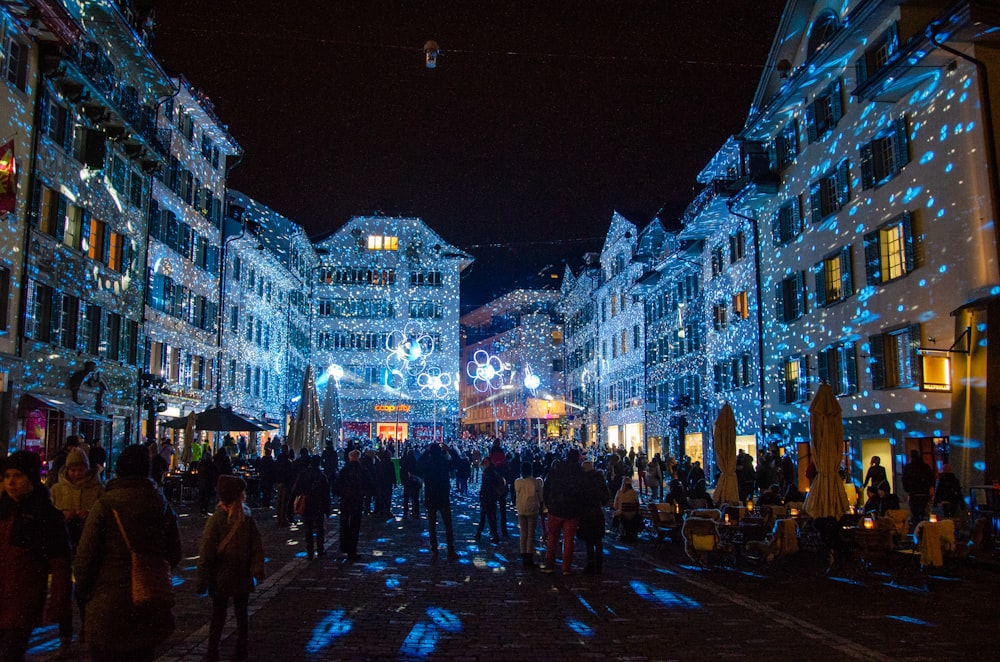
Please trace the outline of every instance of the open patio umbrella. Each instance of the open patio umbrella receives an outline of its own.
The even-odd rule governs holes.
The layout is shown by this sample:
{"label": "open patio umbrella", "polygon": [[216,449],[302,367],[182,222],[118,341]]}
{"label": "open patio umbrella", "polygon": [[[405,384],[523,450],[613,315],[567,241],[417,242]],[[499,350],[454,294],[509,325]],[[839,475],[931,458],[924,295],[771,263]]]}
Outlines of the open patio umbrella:
{"label": "open patio umbrella", "polygon": [[312,451],[318,450],[318,440],[323,431],[323,425],[313,371],[311,366],[307,366],[303,380],[301,396],[298,410],[295,415],[290,442],[290,447],[296,451],[302,448],[306,448]]}
{"label": "open patio umbrella", "polygon": [[218,406],[197,414],[196,421],[197,430],[210,431],[244,431],[255,432],[260,431],[264,428],[249,420],[235,413],[230,408]]}
{"label": "open patio umbrella", "polygon": [[816,466],[817,474],[811,485],[802,508],[813,517],[840,517],[847,511],[848,501],[843,481],[838,473],[844,450],[844,441],[842,411],[830,386],[824,383],[820,387],[810,407],[810,445],[812,458]]}
{"label": "open patio umbrella", "polygon": [[714,427],[714,445],[716,460],[720,473],[714,495],[714,501],[718,504],[739,504],[738,480],[736,474],[736,423],[733,410],[727,402],[722,408],[716,420]]}
{"label": "open patio umbrella", "polygon": [[180,458],[180,462],[185,465],[190,465],[192,458],[192,449],[195,437],[196,415],[193,411],[186,416],[186,424],[184,430],[184,444]]}

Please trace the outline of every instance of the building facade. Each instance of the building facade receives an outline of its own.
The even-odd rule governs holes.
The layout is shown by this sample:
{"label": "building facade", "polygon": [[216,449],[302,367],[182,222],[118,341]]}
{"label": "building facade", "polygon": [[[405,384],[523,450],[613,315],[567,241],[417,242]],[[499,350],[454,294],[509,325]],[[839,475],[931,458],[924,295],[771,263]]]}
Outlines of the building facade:
{"label": "building facade", "polygon": [[226,193],[227,159],[240,155],[241,149],[214,112],[212,102],[183,78],[174,78],[176,93],[160,106],[159,129],[171,139],[168,160],[154,178],[150,205],[147,255],[148,277],[144,327],[145,343],[142,406],[146,413],[143,428],[143,437],[155,436],[156,417],[174,418],[215,405],[218,384],[217,359],[220,335],[220,258],[224,200]]}
{"label": "building facade", "polygon": [[319,263],[313,275],[312,363],[320,380],[325,373],[335,377],[325,388],[338,388],[344,437],[404,440],[452,437],[457,433],[460,371],[459,306],[460,273],[472,263],[472,257],[444,241],[419,218],[368,216],[356,217],[316,245]]}
{"label": "building facade", "polygon": [[460,383],[462,422],[465,431],[476,434],[509,435],[540,440],[566,436],[566,415],[575,408],[564,399],[564,358],[562,320],[557,310],[559,292],[554,290],[529,290],[517,289],[461,317],[463,374]]}

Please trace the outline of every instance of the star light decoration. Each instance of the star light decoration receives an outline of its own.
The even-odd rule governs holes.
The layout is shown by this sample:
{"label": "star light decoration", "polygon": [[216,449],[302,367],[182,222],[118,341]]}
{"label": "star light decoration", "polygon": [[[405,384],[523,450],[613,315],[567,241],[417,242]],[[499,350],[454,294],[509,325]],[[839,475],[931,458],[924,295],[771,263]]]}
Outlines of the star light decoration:
{"label": "star light decoration", "polygon": [[497,355],[490,355],[486,350],[480,349],[473,354],[473,359],[467,363],[467,373],[473,380],[473,386],[479,393],[486,393],[493,390],[499,390],[504,384],[503,372],[504,368],[503,363]]}
{"label": "star light decoration", "polygon": [[407,383],[407,377],[417,377],[425,370],[428,357],[432,355],[435,349],[433,337],[421,329],[417,325],[409,324],[402,330],[393,330],[386,339],[386,348],[389,352],[386,363],[392,388],[401,389]]}

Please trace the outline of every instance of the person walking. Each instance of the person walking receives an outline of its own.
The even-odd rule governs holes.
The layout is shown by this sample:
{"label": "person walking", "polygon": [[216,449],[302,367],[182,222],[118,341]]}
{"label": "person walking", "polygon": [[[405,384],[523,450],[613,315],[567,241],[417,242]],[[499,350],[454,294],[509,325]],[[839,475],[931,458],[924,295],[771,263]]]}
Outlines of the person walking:
{"label": "person walking", "polygon": [[[17,451],[2,460],[3,491],[0,495],[0,622],[0,660],[24,661],[33,630],[45,620],[54,623],[71,607],[70,544],[63,514],[53,506],[48,491],[41,481],[41,461],[38,455],[29,451]],[[52,594],[46,607],[46,597],[51,573]]]}
{"label": "person walking", "polygon": [[[586,545],[587,563],[584,569],[584,574],[601,574],[603,570],[603,540],[605,532],[605,518],[604,509],[610,498],[607,483],[602,473],[594,470],[594,463],[589,461],[582,464],[582,510],[578,534]],[[648,465],[647,469],[657,465],[654,461]],[[647,481],[649,475],[647,470]]]}
{"label": "person walking", "polygon": [[543,485],[543,500],[548,510],[548,539],[546,549],[546,562],[541,571],[552,574],[555,570],[556,552],[561,532],[563,538],[562,561],[562,575],[571,575],[571,569],[575,538],[583,508],[581,497],[582,485],[582,472],[578,450],[574,448],[569,450],[565,460],[554,464]]}
{"label": "person walking", "polygon": [[437,517],[440,512],[445,529],[448,561],[458,560],[458,556],[455,548],[453,526],[451,514],[450,495],[451,486],[450,477],[458,458],[457,452],[453,449],[438,443],[432,443],[418,461],[418,470],[424,481],[425,504],[428,521],[428,529],[432,560],[438,559]]}
{"label": "person walking", "polygon": [[403,519],[408,520],[411,512],[414,520],[420,521],[420,513],[419,499],[423,483],[422,479],[418,474],[417,459],[416,452],[411,448],[407,448],[400,463],[400,478],[403,488],[402,500],[403,504]]}
{"label": "person walking", "polygon": [[915,449],[910,451],[910,460],[904,468],[902,474],[903,488],[908,497],[910,513],[910,529],[913,530],[919,522],[923,520],[927,513],[935,481],[934,471],[923,460],[919,451]]}
{"label": "person walking", "polygon": [[265,577],[263,548],[261,536],[251,511],[246,505],[246,482],[237,476],[224,475],[219,477],[216,489],[220,505],[207,522],[201,539],[197,569],[197,594],[210,594],[212,601],[212,612],[206,661],[213,662],[219,660],[220,641],[229,603],[231,598],[237,627],[237,642],[234,660],[241,662],[247,659],[249,630],[248,611],[249,594]]}
{"label": "person walking", "polygon": [[494,468],[491,458],[487,457],[482,460],[482,476],[479,495],[480,507],[480,520],[477,528],[476,539],[478,543],[487,522],[489,526],[491,542],[499,544],[499,536],[497,528],[497,505],[499,500],[505,498],[506,492],[506,485],[505,480],[495,466]]}
{"label": "person walking", "polygon": [[310,459],[309,467],[300,474],[292,490],[292,498],[296,499],[301,496],[305,501],[304,510],[300,513],[302,525],[306,540],[307,559],[313,560],[317,554],[321,557],[325,556],[325,519],[330,514],[331,502],[329,484],[321,468],[322,460],[319,455],[312,455]]}
{"label": "person walking", "polygon": [[290,451],[286,445],[275,459],[274,469],[275,473],[276,501],[275,508],[279,527],[288,527],[291,519],[292,501],[290,493],[293,486],[295,470],[291,458]]}
{"label": "person walking", "polygon": [[[94,505],[104,492],[104,488],[99,480],[97,470],[91,470],[88,456],[81,448],[74,448],[69,452],[58,481],[51,489],[53,504],[63,513],[73,549],[78,545],[87,516]],[[59,654],[64,655],[68,654],[73,639],[73,613],[70,605],[61,616],[59,626],[60,645]],[[76,600],[80,614],[81,630],[79,640],[81,644],[86,643],[83,625],[85,621],[85,605],[81,594],[77,591]]]}
{"label": "person walking", "polygon": [[521,462],[521,477],[516,480],[514,486],[516,497],[515,504],[518,517],[520,552],[524,569],[535,567],[534,556],[536,543],[538,518],[542,508],[543,486],[542,480],[534,476],[531,461]]}
{"label": "person walking", "polygon": [[347,462],[338,477],[337,484],[338,495],[340,502],[340,550],[347,555],[347,560],[352,561],[359,559],[358,546],[365,492],[365,481],[364,470],[360,463],[361,453],[358,449],[350,450]]}
{"label": "person walking", "polygon": [[84,527],[73,565],[78,590],[86,601],[86,637],[93,662],[144,661],[154,659],[156,648],[173,632],[175,625],[172,607],[165,603],[134,605],[132,597],[132,557],[130,548],[149,556],[164,559],[172,569],[179,563],[182,553],[177,516],[150,476],[151,458],[145,446],[133,445],[124,449],[116,463],[116,478],[108,483],[105,493],[94,505]]}

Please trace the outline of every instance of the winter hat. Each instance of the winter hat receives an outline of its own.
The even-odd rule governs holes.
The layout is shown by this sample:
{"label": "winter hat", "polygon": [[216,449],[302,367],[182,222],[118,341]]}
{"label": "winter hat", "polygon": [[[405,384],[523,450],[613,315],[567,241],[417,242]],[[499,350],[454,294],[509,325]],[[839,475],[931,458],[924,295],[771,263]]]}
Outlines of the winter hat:
{"label": "winter hat", "polygon": [[85,469],[89,470],[90,468],[89,460],[87,455],[81,448],[72,448],[69,452],[64,465],[67,469],[73,466],[82,465]]}
{"label": "winter hat", "polygon": [[224,504],[228,504],[232,503],[238,499],[241,493],[245,491],[247,486],[245,481],[239,477],[225,474],[219,476],[216,487],[216,491],[219,501]]}
{"label": "winter hat", "polygon": [[17,451],[6,458],[3,462],[3,470],[16,470],[25,475],[31,482],[36,484],[40,483],[41,469],[41,461],[39,456],[35,453],[28,451]]}

